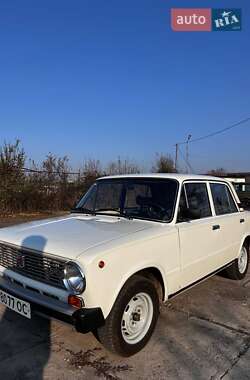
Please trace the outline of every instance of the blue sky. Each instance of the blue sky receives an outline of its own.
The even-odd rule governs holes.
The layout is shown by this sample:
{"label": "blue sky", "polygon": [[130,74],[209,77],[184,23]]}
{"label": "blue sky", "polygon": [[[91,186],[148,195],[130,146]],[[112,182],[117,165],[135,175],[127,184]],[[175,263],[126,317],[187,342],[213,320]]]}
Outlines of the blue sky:
{"label": "blue sky", "polygon": [[[246,0],[209,1],[117,0],[76,0],[72,1],[56,0],[0,0],[0,145],[4,140],[11,141],[16,137],[20,138],[29,157],[39,161],[50,151],[60,155],[69,155],[73,167],[80,165],[84,158],[96,158],[105,163],[119,156],[135,160],[147,170],[157,151],[173,153],[175,142],[185,140],[189,132],[195,138],[227,126],[250,115],[250,6]],[[250,122],[244,126],[210,139],[190,145],[190,161],[196,172],[222,166],[230,170],[250,170]],[[170,30],[170,8],[175,7],[201,7],[242,8],[243,28],[241,32],[214,32],[178,33]]]}

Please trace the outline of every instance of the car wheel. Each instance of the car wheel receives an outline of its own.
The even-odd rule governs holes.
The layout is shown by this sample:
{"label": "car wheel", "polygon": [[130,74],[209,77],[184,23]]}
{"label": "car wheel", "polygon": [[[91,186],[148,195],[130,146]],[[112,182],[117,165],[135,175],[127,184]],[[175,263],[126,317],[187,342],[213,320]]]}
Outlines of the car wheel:
{"label": "car wheel", "polygon": [[153,282],[148,279],[141,276],[135,275],[124,285],[110,313],[105,322],[105,325],[98,329],[97,335],[102,344],[108,349],[122,356],[128,357],[138,352],[146,345],[154,330],[159,314],[159,299],[158,294]]}
{"label": "car wheel", "polygon": [[239,257],[236,259],[230,267],[226,269],[226,273],[228,277],[234,280],[240,280],[244,278],[248,270],[249,260],[249,245],[245,244],[244,244],[241,249]]}

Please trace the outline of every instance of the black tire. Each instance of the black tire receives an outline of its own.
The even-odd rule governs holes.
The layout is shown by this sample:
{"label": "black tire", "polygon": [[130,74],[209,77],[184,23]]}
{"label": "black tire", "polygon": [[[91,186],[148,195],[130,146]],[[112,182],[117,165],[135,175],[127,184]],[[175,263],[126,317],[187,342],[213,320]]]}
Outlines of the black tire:
{"label": "black tire", "polygon": [[[120,292],[112,309],[105,322],[105,325],[97,330],[97,336],[101,343],[109,350],[119,355],[126,357],[133,355],[142,349],[146,344],[150,338],[154,330],[159,314],[159,299],[158,294],[153,282],[142,276],[136,275],[129,279]],[[134,344],[127,343],[124,339],[122,332],[122,320],[125,310],[125,309],[130,301],[136,299],[136,297],[134,297],[140,293],[146,293],[146,295],[150,297],[153,307],[153,313],[151,322],[145,336],[138,342]]]}
{"label": "black tire", "polygon": [[245,249],[247,254],[247,264],[245,269],[243,272],[239,270],[239,259],[237,259],[233,262],[231,266],[226,269],[225,272],[227,277],[233,280],[241,280],[245,277],[248,270],[249,262],[249,244],[243,244],[242,249]]}

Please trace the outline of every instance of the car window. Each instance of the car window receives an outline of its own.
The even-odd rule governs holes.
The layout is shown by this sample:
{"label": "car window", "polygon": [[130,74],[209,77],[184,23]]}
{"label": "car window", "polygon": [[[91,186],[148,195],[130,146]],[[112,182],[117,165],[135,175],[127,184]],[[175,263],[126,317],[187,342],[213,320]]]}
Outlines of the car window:
{"label": "car window", "polygon": [[210,183],[211,190],[215,209],[216,215],[221,215],[225,214],[234,213],[238,211],[238,210],[236,206],[231,194],[228,188],[229,187],[224,184],[216,183]]}
{"label": "car window", "polygon": [[141,184],[137,183],[139,184],[135,184],[129,185],[127,186],[125,202],[124,207],[126,210],[131,209],[138,207],[138,197],[152,197],[152,194],[150,186],[147,184]]}
{"label": "car window", "polygon": [[98,185],[96,200],[95,207],[95,211],[106,211],[111,210],[116,211],[120,210],[120,202],[122,190],[123,186],[122,183],[111,183],[113,182],[108,183],[100,182]]}
{"label": "car window", "polygon": [[186,183],[182,188],[179,206],[178,215],[178,221],[181,222],[189,220],[205,218],[206,217],[212,216],[212,213],[208,196],[207,187],[205,183]]}
{"label": "car window", "polygon": [[173,179],[132,178],[110,179],[99,179],[81,199],[73,210],[73,212],[83,212],[99,214],[122,216],[128,218],[134,218],[158,221],[161,222],[171,222],[173,217],[178,190],[178,182]]}
{"label": "car window", "polygon": [[142,183],[134,181],[127,181],[123,210],[125,215],[133,217],[138,217],[155,220],[168,221],[172,218],[177,190],[177,182],[172,180],[156,181],[149,180]]}
{"label": "car window", "polygon": [[84,207],[88,210],[93,211],[94,209],[95,204],[96,190],[96,185],[93,185],[87,193],[86,192],[85,199],[85,203]]}

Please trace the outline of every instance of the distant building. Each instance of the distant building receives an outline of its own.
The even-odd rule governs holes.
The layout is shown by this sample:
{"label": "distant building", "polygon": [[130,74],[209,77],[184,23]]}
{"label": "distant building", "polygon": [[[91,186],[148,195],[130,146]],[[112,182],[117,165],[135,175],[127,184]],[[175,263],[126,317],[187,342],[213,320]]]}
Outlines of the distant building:
{"label": "distant building", "polygon": [[234,186],[242,205],[245,209],[249,209],[250,211],[250,172],[241,172],[237,173],[227,173],[225,178],[232,182]]}
{"label": "distant building", "polygon": [[225,179],[233,183],[235,188],[237,192],[244,192],[248,191],[249,193],[250,181],[250,172],[228,172],[226,173],[216,174],[217,177],[220,177]]}
{"label": "distant building", "polygon": [[[223,177],[233,183],[234,186],[236,190],[241,201],[245,203],[249,208],[250,206],[250,172],[236,172],[232,173],[227,173],[223,175]],[[247,198],[247,203],[246,201]]]}
{"label": "distant building", "polygon": [[250,183],[250,172],[228,172],[226,173],[220,174],[216,174],[217,177],[221,177],[226,179],[230,181],[230,182],[239,183]]}
{"label": "distant building", "polygon": [[[226,178],[231,178],[229,179],[233,181],[231,182],[243,182],[250,183],[250,172],[235,172],[233,173],[228,173],[226,174]],[[241,181],[242,180],[244,181]]]}

